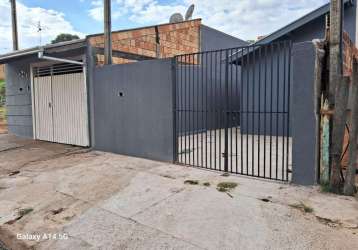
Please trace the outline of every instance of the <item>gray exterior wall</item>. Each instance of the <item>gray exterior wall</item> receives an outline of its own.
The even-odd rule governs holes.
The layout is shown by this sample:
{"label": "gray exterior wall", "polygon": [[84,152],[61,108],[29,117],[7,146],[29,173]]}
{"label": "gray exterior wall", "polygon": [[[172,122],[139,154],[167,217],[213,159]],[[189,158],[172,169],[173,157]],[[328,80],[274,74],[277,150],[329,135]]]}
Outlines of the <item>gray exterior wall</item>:
{"label": "gray exterior wall", "polygon": [[20,136],[25,137],[33,137],[32,114],[31,91],[31,84],[30,63],[33,62],[33,58],[28,58],[22,60],[16,61],[5,65],[6,79],[6,99],[7,113],[8,129],[10,133]]}
{"label": "gray exterior wall", "polygon": [[212,28],[205,25],[201,25],[200,31],[201,33],[200,40],[201,38],[201,51],[210,51],[220,49],[239,47],[248,45],[248,43],[247,42],[227,34]]}
{"label": "gray exterior wall", "polygon": [[94,120],[94,136],[93,147],[98,150],[107,151],[127,155],[165,161],[173,161],[173,104],[172,93],[173,89],[172,68],[172,60],[164,59],[166,60],[157,60],[143,61],[130,64],[114,65],[98,67],[94,70],[93,91],[94,112],[92,117]]}
{"label": "gray exterior wall", "polygon": [[311,185],[315,184],[317,179],[316,158],[316,135],[316,119],[314,110],[314,77],[315,51],[312,42],[306,42],[304,43],[295,44],[293,50],[293,87],[292,110],[292,134],[293,138],[292,151],[292,157],[293,173],[292,180],[294,184]]}

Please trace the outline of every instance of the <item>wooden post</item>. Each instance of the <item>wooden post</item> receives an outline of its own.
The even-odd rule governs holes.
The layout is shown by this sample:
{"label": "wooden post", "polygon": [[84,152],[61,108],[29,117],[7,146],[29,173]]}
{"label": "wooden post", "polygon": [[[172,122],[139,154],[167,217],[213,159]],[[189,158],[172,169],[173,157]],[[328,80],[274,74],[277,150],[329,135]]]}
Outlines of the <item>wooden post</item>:
{"label": "wooden post", "polygon": [[349,140],[349,163],[345,178],[344,193],[346,195],[353,195],[356,193],[355,178],[356,172],[357,150],[358,128],[358,63],[354,58],[353,62],[352,85],[351,92],[352,104],[353,102],[351,113],[351,128]]}
{"label": "wooden post", "polygon": [[315,94],[314,92],[315,98],[314,97],[315,104],[316,126],[316,153],[317,151],[316,158],[317,178],[317,182],[320,182],[321,173],[320,162],[321,157],[320,156],[321,141],[320,139],[321,117],[321,107],[322,85],[322,73],[324,65],[324,59],[325,53],[324,46],[324,42],[319,40],[314,40],[314,44],[316,53],[315,57],[315,78],[314,82],[315,88]]}
{"label": "wooden post", "polygon": [[111,24],[111,0],[104,0],[104,63],[107,64],[112,64],[112,43]]}
{"label": "wooden post", "polygon": [[341,171],[341,160],[343,140],[345,131],[345,126],[347,118],[347,111],[349,91],[350,77],[344,77],[341,82],[337,85],[337,89],[335,97],[336,104],[335,106],[333,118],[332,136],[331,153],[331,169],[330,188],[332,192],[336,193],[340,193],[341,189],[341,179],[340,175]]}
{"label": "wooden post", "polygon": [[330,110],[335,109],[334,117],[330,121],[330,175],[330,187],[333,192],[339,192],[341,182],[340,181],[340,164],[339,159],[340,155],[336,156],[341,150],[342,144],[343,140],[345,120],[344,121],[340,120],[347,116],[342,117],[343,113],[338,113],[340,109],[345,114],[344,110],[347,106],[346,104],[343,109],[343,103],[339,103],[344,99],[338,100],[335,98],[345,98],[346,93],[339,93],[346,90],[345,81],[342,81],[343,70],[342,53],[342,0],[331,0],[330,9],[330,21],[329,44],[329,76],[328,99],[328,105]]}

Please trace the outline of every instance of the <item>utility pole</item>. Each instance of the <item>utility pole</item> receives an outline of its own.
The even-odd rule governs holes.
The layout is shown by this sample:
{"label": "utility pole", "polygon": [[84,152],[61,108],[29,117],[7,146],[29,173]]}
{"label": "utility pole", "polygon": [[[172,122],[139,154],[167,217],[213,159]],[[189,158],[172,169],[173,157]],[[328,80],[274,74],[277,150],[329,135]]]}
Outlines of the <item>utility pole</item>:
{"label": "utility pole", "polygon": [[104,0],[104,63],[107,64],[112,64],[112,43],[111,24],[111,0]]}
{"label": "utility pole", "polygon": [[343,80],[342,44],[343,16],[343,0],[331,0],[330,7],[330,21],[329,44],[329,91],[328,95],[329,109],[334,111],[333,118],[330,119],[330,174],[331,172],[330,181],[330,187],[332,191],[337,193],[340,191],[341,181],[340,172],[341,174],[341,164],[340,159],[342,151],[342,145],[346,120],[345,112],[346,108],[345,102],[347,87],[347,79]]}
{"label": "utility pole", "polygon": [[10,0],[11,9],[12,27],[12,31],[13,47],[13,51],[18,50],[18,40],[17,23],[16,5],[16,0]]}

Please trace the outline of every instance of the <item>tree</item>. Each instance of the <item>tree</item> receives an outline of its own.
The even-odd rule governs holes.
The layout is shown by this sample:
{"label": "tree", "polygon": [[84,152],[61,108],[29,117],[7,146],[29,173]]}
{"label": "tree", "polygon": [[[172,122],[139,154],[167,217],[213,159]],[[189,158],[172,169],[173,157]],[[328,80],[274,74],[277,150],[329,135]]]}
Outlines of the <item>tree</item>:
{"label": "tree", "polygon": [[61,42],[75,40],[75,39],[79,39],[80,38],[76,35],[74,35],[66,33],[63,33],[59,34],[54,40],[53,39],[51,43],[53,44]]}

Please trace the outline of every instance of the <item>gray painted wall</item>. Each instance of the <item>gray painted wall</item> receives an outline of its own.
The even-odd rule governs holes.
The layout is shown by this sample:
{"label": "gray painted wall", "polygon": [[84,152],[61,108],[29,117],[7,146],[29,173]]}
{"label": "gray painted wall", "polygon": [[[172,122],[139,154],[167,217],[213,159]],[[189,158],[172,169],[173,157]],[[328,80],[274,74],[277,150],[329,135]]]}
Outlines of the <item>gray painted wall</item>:
{"label": "gray painted wall", "polygon": [[248,43],[247,42],[227,34],[220,31],[212,28],[205,25],[201,25],[201,51],[208,51],[220,49],[239,47],[248,45]]}
{"label": "gray painted wall", "polygon": [[94,114],[93,112],[94,126],[94,148],[100,150],[163,161],[173,161],[173,125],[172,72],[172,60],[164,59],[166,60],[155,60],[145,61],[129,64],[104,66],[96,68],[94,72],[93,90]]}
{"label": "gray painted wall", "polygon": [[292,179],[293,183],[304,185],[312,185],[316,183],[316,177],[317,171],[316,166],[315,157],[318,152],[316,152],[316,120],[314,110],[314,75],[315,53],[312,42],[307,42],[303,43],[294,44],[293,53],[293,86],[292,109],[292,134],[293,138],[292,153],[293,176]]}
{"label": "gray painted wall", "polygon": [[31,91],[31,83],[30,64],[33,60],[33,58],[29,58],[14,62],[5,65],[6,79],[6,98],[8,129],[10,133],[20,136],[25,137],[33,137],[32,116]]}

